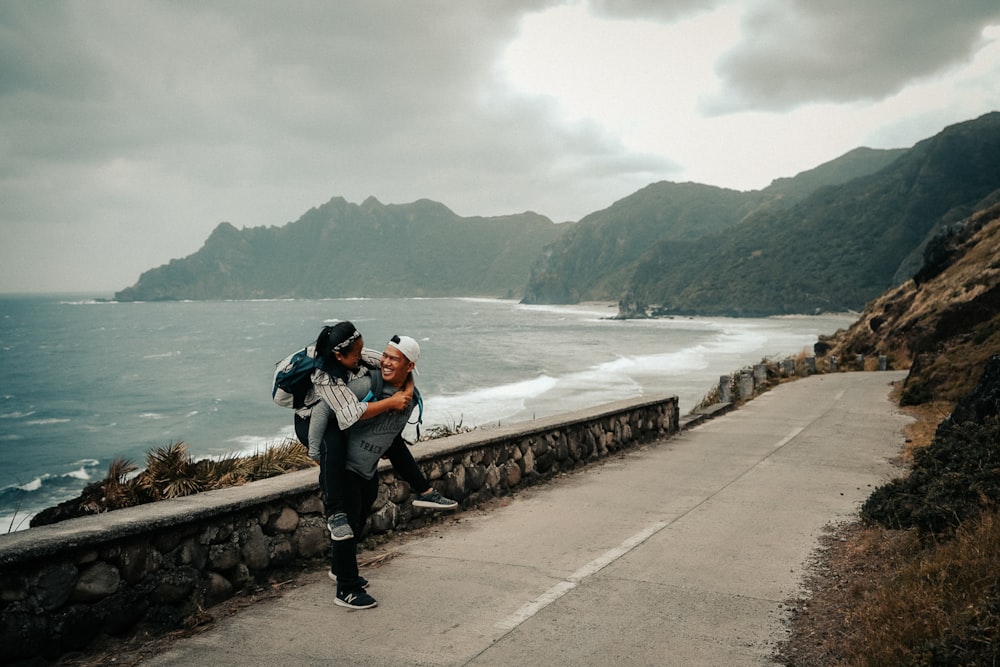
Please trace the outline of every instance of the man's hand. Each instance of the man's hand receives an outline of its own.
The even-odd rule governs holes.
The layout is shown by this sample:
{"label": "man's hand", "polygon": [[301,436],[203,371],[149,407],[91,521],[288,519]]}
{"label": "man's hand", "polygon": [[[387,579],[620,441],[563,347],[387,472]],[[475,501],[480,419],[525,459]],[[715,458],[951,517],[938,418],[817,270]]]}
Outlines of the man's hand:
{"label": "man's hand", "polygon": [[412,373],[407,375],[407,378],[405,383],[400,392],[407,394],[411,401],[415,388],[415,382],[414,384]]}
{"label": "man's hand", "polygon": [[384,399],[387,403],[388,409],[392,411],[401,411],[409,407],[412,397],[412,393],[407,393],[404,391],[400,391]]}
{"label": "man's hand", "polygon": [[405,404],[398,408],[393,407],[393,411],[406,409],[408,407],[412,404],[415,385],[413,379],[412,374],[408,374],[407,379],[403,387],[397,392],[393,396],[405,397]]}

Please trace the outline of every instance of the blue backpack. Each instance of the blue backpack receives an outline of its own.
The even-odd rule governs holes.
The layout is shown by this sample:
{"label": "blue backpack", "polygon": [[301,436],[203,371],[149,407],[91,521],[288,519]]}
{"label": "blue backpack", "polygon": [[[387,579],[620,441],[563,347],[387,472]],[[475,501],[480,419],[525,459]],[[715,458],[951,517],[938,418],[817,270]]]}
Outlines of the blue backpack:
{"label": "blue backpack", "polygon": [[320,367],[322,362],[316,355],[314,345],[310,345],[293,353],[277,363],[273,376],[272,391],[272,398],[277,405],[294,409],[305,407],[305,398],[312,386],[311,377],[314,370]]}

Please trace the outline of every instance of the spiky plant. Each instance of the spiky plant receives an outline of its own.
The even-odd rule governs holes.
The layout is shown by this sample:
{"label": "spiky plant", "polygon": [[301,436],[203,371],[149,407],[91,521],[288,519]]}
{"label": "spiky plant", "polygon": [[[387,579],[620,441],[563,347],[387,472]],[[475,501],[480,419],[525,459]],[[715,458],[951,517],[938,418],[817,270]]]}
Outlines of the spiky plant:
{"label": "spiky plant", "polygon": [[155,500],[185,496],[204,490],[204,480],[199,477],[195,465],[188,454],[186,445],[179,441],[166,446],[158,448],[147,454],[147,466],[138,485]]}
{"label": "spiky plant", "polygon": [[198,462],[199,474],[203,477],[205,489],[216,489],[243,484],[246,480],[240,471],[242,463],[242,457],[232,452],[218,459],[204,459]]}
{"label": "spiky plant", "polygon": [[137,504],[135,489],[128,477],[139,469],[129,459],[115,458],[110,462],[107,475],[101,484],[102,498],[106,510],[126,507]]}

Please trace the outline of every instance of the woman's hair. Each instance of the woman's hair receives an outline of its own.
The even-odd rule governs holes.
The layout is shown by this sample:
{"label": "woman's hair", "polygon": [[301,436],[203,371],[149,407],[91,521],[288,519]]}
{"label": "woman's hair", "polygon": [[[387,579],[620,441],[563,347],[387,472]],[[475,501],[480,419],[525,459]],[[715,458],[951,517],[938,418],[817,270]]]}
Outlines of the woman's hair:
{"label": "woman's hair", "polygon": [[316,353],[323,361],[325,366],[331,364],[339,364],[334,355],[335,351],[344,354],[361,335],[355,326],[349,321],[340,321],[333,325],[324,327],[317,338],[316,343]]}

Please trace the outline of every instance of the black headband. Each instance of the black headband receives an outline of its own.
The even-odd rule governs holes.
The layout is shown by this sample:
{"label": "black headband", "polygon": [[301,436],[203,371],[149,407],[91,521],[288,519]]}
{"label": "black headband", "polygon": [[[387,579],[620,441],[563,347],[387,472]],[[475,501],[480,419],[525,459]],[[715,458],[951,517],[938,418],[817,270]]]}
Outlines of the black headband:
{"label": "black headband", "polygon": [[346,339],[340,343],[333,346],[333,350],[338,352],[342,352],[353,344],[357,340],[362,336],[359,331],[355,330],[353,334]]}

